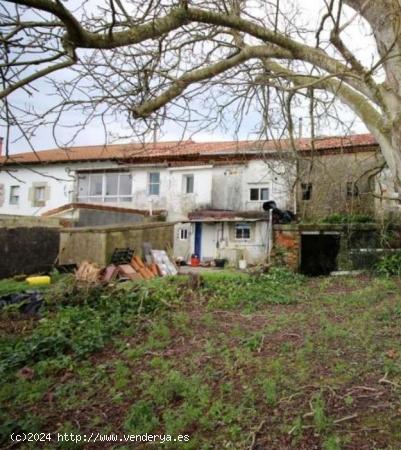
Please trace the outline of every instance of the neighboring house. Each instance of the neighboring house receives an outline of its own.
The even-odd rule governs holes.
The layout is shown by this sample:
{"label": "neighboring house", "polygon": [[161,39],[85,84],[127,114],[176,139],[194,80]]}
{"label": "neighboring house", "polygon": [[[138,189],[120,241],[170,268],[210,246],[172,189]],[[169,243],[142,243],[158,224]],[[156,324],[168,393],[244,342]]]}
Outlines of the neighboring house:
{"label": "neighboring house", "polygon": [[298,164],[297,202],[299,216],[304,219],[317,219],[335,213],[353,213],[373,215],[381,211],[375,207],[375,198],[373,194],[376,190],[377,176],[383,168],[377,143],[371,135],[356,135],[348,137],[317,139],[314,143],[314,149],[306,149],[304,144],[300,144],[298,153],[302,154]]}
{"label": "neighboring house", "polygon": [[[205,258],[226,257],[233,260],[243,255],[254,261],[264,258],[267,241],[268,217],[261,208],[266,200],[275,200],[279,208],[293,210],[303,217],[315,217],[338,211],[362,211],[372,213],[375,205],[369,181],[375,169],[378,146],[369,134],[345,138],[324,138],[315,140],[313,146],[309,139],[301,139],[295,142],[296,152],[291,149],[288,141],[239,141],[198,143],[191,141],[77,147],[11,155],[0,159],[0,214],[23,215],[63,214],[73,203],[77,209],[80,204],[103,205],[103,209],[111,209],[122,218],[128,213],[151,215],[165,211],[166,220],[179,222],[176,228],[175,255],[187,258],[194,252]],[[98,220],[103,224],[104,214],[97,214]]]}

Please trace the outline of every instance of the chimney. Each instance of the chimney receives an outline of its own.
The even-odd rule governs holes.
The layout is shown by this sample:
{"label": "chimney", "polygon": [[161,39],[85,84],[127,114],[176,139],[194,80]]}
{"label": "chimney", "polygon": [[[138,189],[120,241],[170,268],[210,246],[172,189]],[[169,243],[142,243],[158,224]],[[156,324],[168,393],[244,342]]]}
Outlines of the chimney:
{"label": "chimney", "polygon": [[0,137],[0,156],[2,156],[3,146],[3,137]]}

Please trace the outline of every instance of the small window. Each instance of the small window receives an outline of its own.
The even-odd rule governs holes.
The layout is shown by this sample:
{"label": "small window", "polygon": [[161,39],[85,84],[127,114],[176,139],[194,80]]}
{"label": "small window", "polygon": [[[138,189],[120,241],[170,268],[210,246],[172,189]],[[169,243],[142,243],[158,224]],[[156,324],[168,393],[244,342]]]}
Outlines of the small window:
{"label": "small window", "polygon": [[34,188],[34,206],[44,206],[45,204],[45,186],[38,186]]}
{"label": "small window", "polygon": [[188,229],[184,228],[181,228],[180,230],[179,237],[180,235],[180,240],[187,240],[188,238]]}
{"label": "small window", "polygon": [[312,183],[301,183],[302,195],[302,200],[310,200],[312,195]]}
{"label": "small window", "polygon": [[238,240],[249,240],[250,238],[250,225],[247,223],[237,223],[235,226],[235,239]]}
{"label": "small window", "polygon": [[260,200],[265,201],[267,201],[269,198],[269,189],[267,188],[261,188],[260,191]]}
{"label": "small window", "polygon": [[19,203],[20,186],[11,186],[10,188],[10,192],[9,203],[12,205],[18,205]]}
{"label": "small window", "polygon": [[250,200],[253,201],[258,201],[259,199],[259,189],[257,188],[251,188],[250,191]]}
{"label": "small window", "polygon": [[359,190],[357,185],[353,182],[347,182],[346,187],[346,192],[347,198],[349,198],[358,197],[359,193]]}
{"label": "small window", "polygon": [[190,194],[194,193],[194,175],[184,175],[183,178],[183,192],[187,194]]}
{"label": "small window", "polygon": [[267,201],[269,198],[269,188],[265,187],[261,188],[251,188],[250,191],[250,200],[253,201]]}
{"label": "small window", "polygon": [[160,173],[158,172],[152,172],[154,173],[149,173],[149,190],[148,188],[149,195],[159,195],[160,191]]}

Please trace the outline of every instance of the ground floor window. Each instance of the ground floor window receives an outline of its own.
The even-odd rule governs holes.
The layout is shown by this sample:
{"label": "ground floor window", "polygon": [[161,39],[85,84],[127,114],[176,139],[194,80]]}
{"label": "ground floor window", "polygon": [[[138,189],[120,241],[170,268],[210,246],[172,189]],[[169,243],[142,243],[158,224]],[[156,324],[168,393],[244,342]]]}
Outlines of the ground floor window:
{"label": "ground floor window", "polygon": [[97,203],[102,202],[118,203],[123,202],[132,202],[132,175],[128,172],[106,172],[104,173],[80,173],[78,176],[78,191],[77,200],[80,202],[93,202]]}
{"label": "ground floor window", "polygon": [[235,226],[235,239],[238,240],[249,240],[251,235],[250,230],[250,225],[247,223],[237,223]]}
{"label": "ground floor window", "polygon": [[184,228],[181,228],[179,234],[180,240],[187,240],[188,238],[188,229]]}

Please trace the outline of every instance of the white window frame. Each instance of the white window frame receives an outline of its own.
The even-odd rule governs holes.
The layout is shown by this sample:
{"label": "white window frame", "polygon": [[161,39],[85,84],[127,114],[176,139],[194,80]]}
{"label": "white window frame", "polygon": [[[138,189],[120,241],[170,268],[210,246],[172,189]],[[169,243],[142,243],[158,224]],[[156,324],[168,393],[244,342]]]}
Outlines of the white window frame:
{"label": "white window frame", "polygon": [[[34,186],[33,196],[35,204],[36,203],[45,203],[46,193],[46,187],[44,186]],[[40,193],[40,195],[37,194]]]}
{"label": "white window frame", "polygon": [[[19,205],[20,193],[20,185],[11,185],[13,186],[10,186],[9,205]],[[16,190],[17,192],[15,193],[14,191]]]}
{"label": "white window frame", "polygon": [[[270,196],[270,187],[268,186],[250,186],[249,189],[249,201],[252,202],[264,202],[269,200]],[[257,188],[258,192],[258,199],[255,200],[251,198],[251,191],[255,189],[256,190]],[[262,190],[267,190],[267,197],[266,199],[262,199],[261,196]]]}
{"label": "white window frame", "polygon": [[[194,194],[195,189],[195,185],[194,180],[195,182],[195,178],[194,174],[184,174],[182,180],[183,178],[183,193],[186,194]],[[188,180],[191,179],[192,179],[192,191],[189,192],[188,189]]]}
{"label": "white window frame", "polygon": [[[76,197],[78,202],[87,203],[95,202],[96,203],[116,203],[131,202],[133,197],[132,176],[131,172],[124,171],[120,172],[108,171],[103,172],[94,172],[90,173],[84,172],[78,173],[78,184],[77,188],[78,192]],[[112,174],[118,175],[117,190],[117,194],[113,195],[112,194],[106,195],[107,176]],[[91,177],[102,175],[102,193],[99,195],[91,195]],[[120,194],[121,190],[121,176],[126,176],[127,174],[130,178],[131,184],[131,194]],[[88,177],[88,184],[87,195],[80,195],[79,190],[79,177],[84,175]],[[117,199],[111,202],[107,202],[108,199]]]}
{"label": "white window frame", "polygon": [[[160,172],[158,171],[153,171],[148,173],[148,195],[151,196],[160,196],[160,187],[161,181]],[[151,182],[151,175],[153,175],[154,174],[158,174],[158,178],[159,178],[158,182]],[[157,194],[153,193],[151,193],[151,186],[157,186]]]}
{"label": "white window frame", "polygon": [[186,228],[180,228],[179,231],[179,239],[183,241],[188,240],[189,232],[190,231]]}
{"label": "white window frame", "polygon": [[[251,226],[249,222],[239,222],[235,223],[234,231],[235,235],[235,240],[238,241],[249,241],[251,238]],[[243,230],[245,229],[249,230],[249,236],[247,237],[241,236],[243,237],[237,237],[237,231],[241,229],[242,231],[242,236],[243,234]]]}

